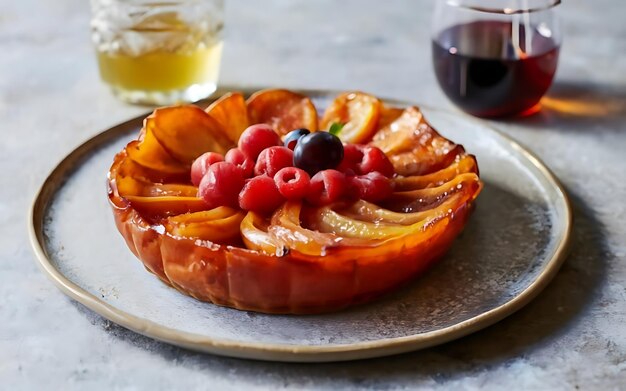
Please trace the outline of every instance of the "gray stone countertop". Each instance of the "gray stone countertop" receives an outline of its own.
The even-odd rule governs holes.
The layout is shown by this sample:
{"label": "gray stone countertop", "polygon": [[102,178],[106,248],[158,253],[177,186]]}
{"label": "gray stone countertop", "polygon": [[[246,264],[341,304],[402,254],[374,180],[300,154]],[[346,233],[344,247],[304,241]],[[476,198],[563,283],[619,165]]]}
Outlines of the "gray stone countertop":
{"label": "gray stone countertop", "polygon": [[[415,353],[357,362],[325,364],[289,364],[248,361],[194,353],[151,340],[112,324],[67,298],[38,270],[27,237],[26,218],[34,193],[52,167],[79,143],[102,130],[148,110],[144,107],[127,105],[115,99],[99,80],[89,34],[89,5],[85,0],[21,1],[0,0],[0,225],[0,388],[7,389],[333,389],[589,389],[616,390],[626,388],[626,76],[626,2],[615,0],[568,0],[560,7],[565,39],[556,82],[549,93],[549,102],[537,116],[492,123],[537,153],[562,180],[572,198],[575,214],[572,253],[551,285],[527,307],[494,326],[457,341]],[[227,27],[221,84],[365,90],[383,96],[409,99],[454,110],[437,86],[431,68],[429,30],[432,1],[228,1],[226,16]]]}

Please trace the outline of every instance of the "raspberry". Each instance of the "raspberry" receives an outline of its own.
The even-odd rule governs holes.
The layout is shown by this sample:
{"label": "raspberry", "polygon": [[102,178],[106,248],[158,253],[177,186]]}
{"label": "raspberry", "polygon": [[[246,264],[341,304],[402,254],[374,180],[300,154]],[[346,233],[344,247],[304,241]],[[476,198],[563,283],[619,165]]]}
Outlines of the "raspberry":
{"label": "raspberry", "polygon": [[356,176],[348,178],[349,186],[357,192],[359,198],[371,202],[376,202],[384,200],[392,194],[393,190],[392,185],[390,180],[378,171],[374,171],[364,175]]}
{"label": "raspberry", "polygon": [[295,167],[286,167],[279,170],[274,177],[274,181],[278,189],[282,196],[289,200],[298,200],[304,198],[309,191],[310,179],[309,175],[303,170]]}
{"label": "raspberry", "polygon": [[359,164],[363,159],[364,154],[362,150],[362,146],[354,144],[344,144],[344,156],[342,161],[336,170],[346,173],[349,169],[356,173]]}
{"label": "raspberry", "polygon": [[344,173],[345,177],[345,187],[344,194],[343,198],[348,201],[352,202],[360,199],[360,192],[359,187],[357,183],[354,179],[356,177],[356,173],[351,169],[347,169]]}
{"label": "raspberry", "polygon": [[221,206],[226,206],[237,207],[238,203],[238,195],[243,187],[245,182],[241,168],[238,167],[231,163],[223,162],[219,162],[211,165],[200,183],[198,195],[205,201],[209,208],[213,208]]}
{"label": "raspberry", "polygon": [[248,127],[241,135],[238,144],[239,149],[249,158],[255,162],[260,153],[265,149],[272,146],[282,145],[280,137],[269,125],[263,124],[256,124]]}
{"label": "raspberry", "polygon": [[258,176],[247,180],[239,195],[238,199],[240,208],[248,211],[252,211],[264,214],[269,214],[278,208],[285,200],[283,196],[279,192],[273,179],[264,175],[262,176]]}
{"label": "raspberry", "polygon": [[193,163],[191,167],[191,181],[194,186],[199,186],[202,179],[211,165],[215,163],[224,161],[224,157],[220,154],[213,152],[207,152],[197,158]]}
{"label": "raspberry", "polygon": [[248,178],[253,176],[254,166],[254,161],[246,157],[244,153],[238,148],[233,148],[227,152],[224,159],[227,162],[234,164],[242,169],[244,177]]}
{"label": "raspberry", "polygon": [[285,167],[289,167],[293,165],[293,151],[286,147],[280,146],[273,146],[263,150],[258,157],[254,170],[256,175],[261,175],[266,174],[271,177],[272,177],[281,169]]}
{"label": "raspberry", "polygon": [[351,170],[357,174],[362,175],[376,171],[387,177],[391,177],[395,174],[395,170],[392,164],[382,150],[376,147],[363,145],[351,144],[346,144],[344,147],[344,157],[337,169],[345,173]]}
{"label": "raspberry", "polygon": [[344,174],[336,170],[330,169],[328,170],[320,171],[311,178],[310,185],[310,189],[306,199],[309,203],[320,206],[321,205],[327,205],[340,199],[344,195],[346,188],[346,178]]}
{"label": "raspberry", "polygon": [[362,160],[358,166],[358,172],[361,174],[366,174],[372,172],[378,172],[387,177],[391,177],[395,174],[395,170],[392,164],[382,150],[376,147],[370,146],[366,146],[362,148],[363,156]]}

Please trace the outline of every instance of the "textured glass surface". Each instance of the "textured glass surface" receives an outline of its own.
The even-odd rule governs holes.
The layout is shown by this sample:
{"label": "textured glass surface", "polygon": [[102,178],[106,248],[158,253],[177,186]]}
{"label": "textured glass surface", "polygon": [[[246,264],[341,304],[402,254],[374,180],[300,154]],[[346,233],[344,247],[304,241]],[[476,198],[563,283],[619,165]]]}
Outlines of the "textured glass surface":
{"label": "textured glass surface", "polygon": [[218,77],[222,49],[223,1],[181,0],[177,1],[115,0],[92,0],[92,37],[96,50],[101,77],[122,99],[133,102],[164,104],[202,99],[215,90]]}

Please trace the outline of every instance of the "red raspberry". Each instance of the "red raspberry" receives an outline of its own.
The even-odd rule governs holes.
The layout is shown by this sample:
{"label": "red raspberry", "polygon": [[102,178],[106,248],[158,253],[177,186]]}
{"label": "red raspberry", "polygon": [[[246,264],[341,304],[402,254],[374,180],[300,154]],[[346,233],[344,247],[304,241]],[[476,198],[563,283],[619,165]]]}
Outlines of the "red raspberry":
{"label": "red raspberry", "polygon": [[374,171],[363,175],[348,178],[351,187],[357,191],[358,197],[366,201],[373,202],[378,202],[384,200],[392,194],[393,190],[392,185],[390,180],[378,171]]}
{"label": "red raspberry", "polygon": [[207,152],[197,158],[193,163],[191,167],[191,181],[194,186],[199,186],[202,179],[211,165],[215,163],[224,161],[224,158],[221,154],[213,152]]}
{"label": "red raspberry", "polygon": [[395,170],[392,164],[382,150],[376,147],[370,146],[366,146],[362,148],[363,156],[362,160],[358,166],[357,172],[361,174],[366,174],[372,172],[378,172],[387,177],[391,177],[395,174]]}
{"label": "red raspberry", "polygon": [[238,167],[231,163],[223,162],[218,162],[210,166],[206,174],[200,183],[199,190],[199,195],[210,208],[225,206],[237,207],[238,203],[238,195],[243,187],[245,182],[241,168]]}
{"label": "red raspberry", "polygon": [[268,176],[272,177],[281,169],[285,167],[291,167],[293,164],[293,151],[286,147],[280,146],[275,146],[264,149],[259,155],[253,172],[257,175],[267,174]]}
{"label": "red raspberry", "polygon": [[395,174],[395,170],[392,164],[382,150],[376,147],[363,145],[351,144],[346,144],[344,147],[344,157],[337,170],[347,173],[351,170],[360,175],[375,171],[379,172],[385,176],[390,177]]}
{"label": "red raspberry", "polygon": [[289,200],[296,200],[303,199],[309,191],[310,181],[309,175],[304,170],[294,167],[286,167],[281,169],[275,174],[274,179],[276,185],[280,193]]}
{"label": "red raspberry", "polygon": [[252,178],[246,181],[245,185],[241,191],[238,198],[240,208],[248,211],[252,211],[264,214],[269,214],[278,208],[285,200],[283,196],[279,192],[273,179],[264,175]]}
{"label": "red raspberry", "polygon": [[342,161],[336,169],[345,173],[349,170],[356,172],[359,164],[363,159],[364,154],[362,150],[362,146],[354,144],[344,144],[344,156]]}
{"label": "red raspberry", "polygon": [[354,179],[356,176],[355,172],[351,169],[347,169],[344,173],[345,177],[345,187],[344,194],[343,198],[349,201],[357,201],[360,197],[360,192],[359,187],[357,183]]}
{"label": "red raspberry", "polygon": [[249,158],[255,161],[260,153],[265,149],[272,146],[282,145],[280,137],[269,125],[263,124],[249,126],[241,135],[238,144],[239,149]]}
{"label": "red raspberry", "polygon": [[238,148],[233,148],[228,151],[223,159],[227,162],[234,164],[242,169],[245,178],[253,177],[254,165],[254,161],[251,159],[246,157],[244,153]]}
{"label": "red raspberry", "polygon": [[344,195],[346,188],[346,178],[344,174],[336,170],[331,169],[325,170],[319,172],[312,177],[310,183],[310,189],[306,199],[310,203],[316,205],[327,205],[340,199]]}

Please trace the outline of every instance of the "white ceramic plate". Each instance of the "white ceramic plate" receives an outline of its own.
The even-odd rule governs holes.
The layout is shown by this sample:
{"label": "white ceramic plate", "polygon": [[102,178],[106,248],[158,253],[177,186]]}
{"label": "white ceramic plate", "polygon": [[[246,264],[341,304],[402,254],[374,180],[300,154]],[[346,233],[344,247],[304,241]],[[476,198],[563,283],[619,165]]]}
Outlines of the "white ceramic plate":
{"label": "white ceramic plate", "polygon": [[[548,284],[564,259],[570,233],[571,213],[566,195],[557,180],[539,160],[512,140],[482,123],[464,115],[433,109],[423,109],[427,120],[446,137],[465,146],[467,151],[476,155],[485,186],[470,221],[448,255],[430,271],[410,285],[375,302],[332,314],[303,316],[262,314],[235,310],[197,301],[165,285],[144,270],[128,249],[114,225],[107,199],[104,179],[114,155],[139,132],[143,116],[102,132],[69,154],[53,171],[43,185],[33,205],[31,217],[31,240],[42,269],[66,294],[108,319],[143,335],[195,350],[236,357],[288,361],[334,361],[368,358],[416,350],[458,338],[492,324],[524,306]],[[321,109],[335,96],[335,92],[305,91]],[[406,107],[409,102],[392,102]]]}

